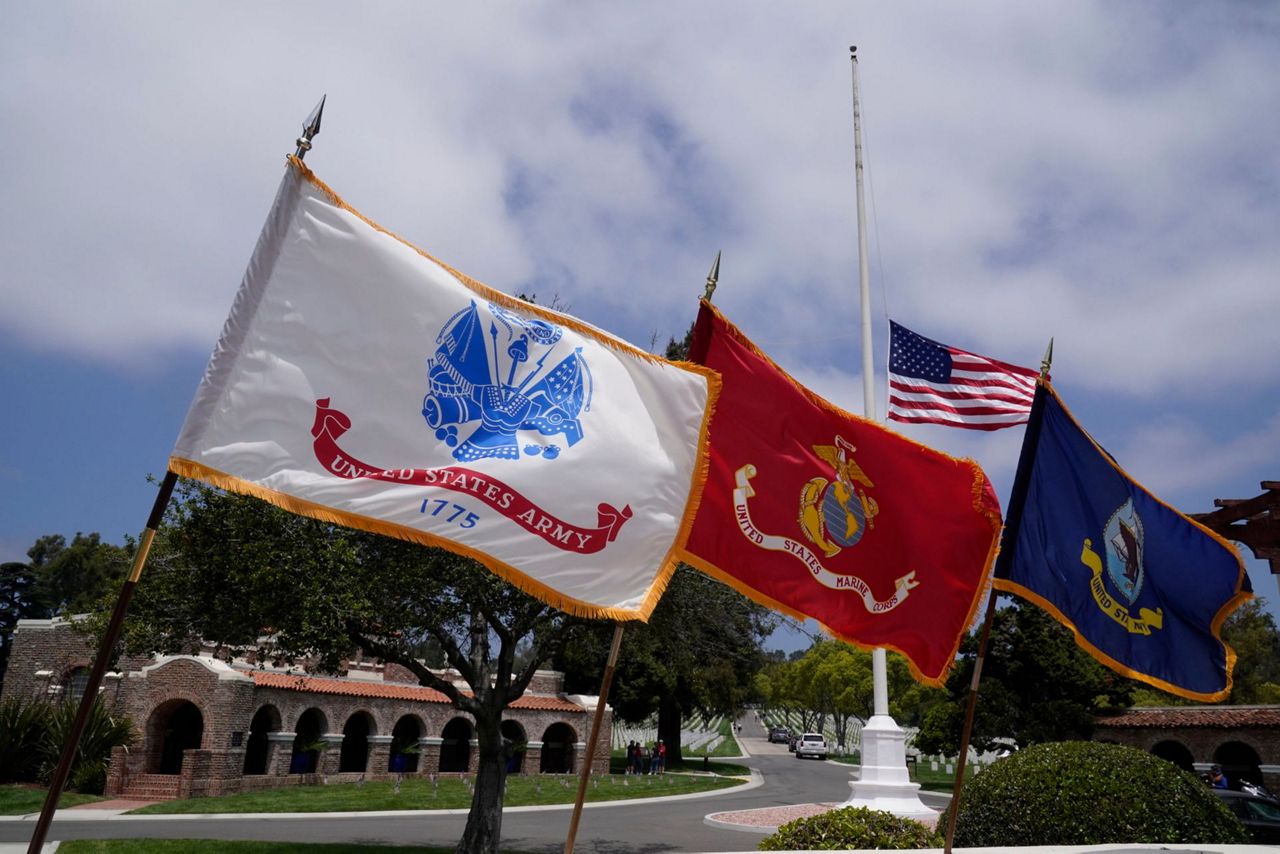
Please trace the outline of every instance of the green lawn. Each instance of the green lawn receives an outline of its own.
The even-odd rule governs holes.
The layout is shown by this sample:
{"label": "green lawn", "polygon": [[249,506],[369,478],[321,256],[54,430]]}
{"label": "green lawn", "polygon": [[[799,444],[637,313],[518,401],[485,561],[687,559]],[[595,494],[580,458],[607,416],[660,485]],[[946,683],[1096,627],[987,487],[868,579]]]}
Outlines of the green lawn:
{"label": "green lawn", "polygon": [[[171,801],[155,804],[132,812],[144,814],[201,813],[240,813],[329,812],[399,810],[465,809],[471,805],[471,793],[460,778],[440,778],[437,787],[424,778],[405,779],[398,794],[392,782],[349,783],[317,786],[298,786],[212,798]],[[673,773],[659,776],[631,777],[612,775],[594,778],[585,796],[588,802],[663,796],[708,791],[739,785],[744,781],[722,777]],[[541,776],[508,777],[505,806],[568,804],[574,802],[578,781],[577,776]]]}
{"label": "green lawn", "polygon": [[356,844],[312,844],[275,842],[174,839],[125,839],[121,840],[88,840],[63,842],[57,850],[62,854],[189,854],[219,854],[224,851],[233,854],[385,854],[392,852],[411,854],[452,854],[453,848],[413,846],[409,847]]}
{"label": "green lawn", "polygon": [[[22,785],[2,785],[0,789],[0,815],[22,815],[30,813],[37,813],[41,810],[46,794],[46,789]],[[104,800],[101,796],[87,795],[71,792],[64,792],[59,801],[59,807],[63,808],[94,801]]]}

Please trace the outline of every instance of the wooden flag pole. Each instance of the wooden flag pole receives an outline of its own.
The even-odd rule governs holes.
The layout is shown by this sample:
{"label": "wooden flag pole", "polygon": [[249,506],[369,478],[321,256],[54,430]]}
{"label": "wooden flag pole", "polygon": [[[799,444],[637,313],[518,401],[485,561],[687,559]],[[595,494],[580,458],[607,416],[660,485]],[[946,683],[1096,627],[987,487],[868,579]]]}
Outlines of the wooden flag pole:
{"label": "wooden flag pole", "polygon": [[[1051,339],[1041,364],[1041,371],[1030,413],[1010,498],[1010,503],[993,577],[1000,577],[1007,572],[1016,544],[1041,426],[1053,346]],[[955,779],[945,835],[944,854],[951,854],[961,801],[963,784],[976,709],[980,678],[995,613],[996,595],[994,588],[988,595],[988,601],[972,676],[965,718],[963,724]]]}
{"label": "wooden flag pole", "polygon": [[37,854],[43,847],[60,795],[68,777],[90,712],[95,702],[102,679],[121,632],[124,617],[146,561],[154,538],[169,502],[178,476],[170,470],[164,477],[134,559],[130,573],[122,587],[105,633],[102,638],[74,721],[63,748],[59,763],[54,773],[28,848],[28,854]]}
{"label": "wooden flag pole", "polygon": [[[70,772],[88,716],[96,699],[103,675],[120,636],[124,618],[145,564],[157,531],[172,495],[178,475],[169,470],[163,479],[129,574],[120,592],[107,628],[103,636],[74,721],[66,741],[28,847],[28,854],[38,854],[43,847],[59,798]],[[301,160],[312,147],[312,140],[319,132],[325,100],[323,97],[305,121],[301,136],[297,139],[295,156]]]}
{"label": "wooden flag pole", "polygon": [[951,854],[960,802],[977,701],[979,681],[995,612],[996,594],[994,590],[988,594],[988,603],[981,632],[978,651],[974,666],[960,744],[955,780],[946,828],[944,854]]}
{"label": "wooden flag pole", "polygon": [[624,630],[623,623],[617,623],[601,685],[590,736],[587,743],[586,753],[582,768],[567,838],[564,850],[565,854],[572,854],[596,748],[599,738],[604,711],[619,652]]}
{"label": "wooden flag pole", "polygon": [[[564,854],[572,854],[576,837],[601,725],[624,631],[623,624],[619,623],[615,625],[615,631],[604,674],[582,770],[564,850]],[[719,250],[707,278],[703,298],[709,302],[717,286],[721,256]]]}

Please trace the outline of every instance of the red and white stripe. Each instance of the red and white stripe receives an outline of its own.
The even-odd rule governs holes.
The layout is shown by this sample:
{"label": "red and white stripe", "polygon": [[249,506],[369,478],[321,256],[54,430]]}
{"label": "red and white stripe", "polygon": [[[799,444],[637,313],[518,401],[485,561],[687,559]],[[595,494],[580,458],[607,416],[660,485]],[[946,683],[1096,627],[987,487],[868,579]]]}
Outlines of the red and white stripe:
{"label": "red and white stripe", "polygon": [[1028,420],[1038,372],[947,346],[952,358],[951,382],[939,383],[889,373],[888,419],[906,423],[934,423],[973,429],[992,430],[1024,423]]}

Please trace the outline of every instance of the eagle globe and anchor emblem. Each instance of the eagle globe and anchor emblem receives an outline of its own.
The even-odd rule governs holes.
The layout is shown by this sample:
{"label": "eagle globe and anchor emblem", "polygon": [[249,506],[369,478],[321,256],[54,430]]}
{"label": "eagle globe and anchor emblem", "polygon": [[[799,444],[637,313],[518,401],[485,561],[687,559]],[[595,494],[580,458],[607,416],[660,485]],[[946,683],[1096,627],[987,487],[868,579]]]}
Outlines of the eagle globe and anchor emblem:
{"label": "eagle globe and anchor emblem", "polygon": [[801,490],[799,521],[801,529],[808,540],[823,550],[826,557],[833,557],[843,548],[855,545],[862,537],[867,527],[874,527],[874,519],[879,511],[877,502],[855,484],[871,488],[875,486],[852,456],[857,448],[837,434],[834,445],[814,445],[813,449],[816,455],[834,469],[836,479],[831,481],[823,477],[816,477],[809,480]]}
{"label": "eagle globe and anchor emblem", "polygon": [[[580,415],[590,410],[593,385],[589,367],[579,347],[563,357],[548,370],[543,371],[562,336],[562,328],[542,320],[526,318],[492,302],[487,305],[492,315],[487,334],[474,301],[447,321],[436,338],[435,357],[428,359],[429,392],[423,399],[422,415],[438,440],[453,448],[452,457],[465,463],[488,458],[518,460],[522,453],[552,461],[560,456],[562,447],[532,437],[521,449],[518,433],[535,432],[541,437],[561,436],[570,448],[584,437]],[[520,377],[521,369],[532,358],[531,349],[542,354]],[[470,434],[461,437],[460,430],[470,427]]]}

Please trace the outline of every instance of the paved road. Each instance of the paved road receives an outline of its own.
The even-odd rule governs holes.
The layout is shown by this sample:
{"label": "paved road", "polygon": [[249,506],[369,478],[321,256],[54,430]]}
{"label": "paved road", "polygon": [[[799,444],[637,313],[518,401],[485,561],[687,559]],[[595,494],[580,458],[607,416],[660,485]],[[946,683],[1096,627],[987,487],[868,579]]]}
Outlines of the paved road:
{"label": "paved road", "polygon": [[[585,807],[574,850],[602,854],[637,854],[676,851],[744,851],[754,849],[761,835],[709,826],[702,821],[708,813],[806,803],[843,801],[849,794],[850,767],[836,763],[794,759],[784,745],[769,745],[759,724],[748,715],[740,741],[752,756],[744,761],[762,774],[765,784],[751,790],[711,796],[644,802],[615,802]],[[65,840],[141,837],[274,840],[279,841],[455,845],[465,825],[465,812],[450,814],[312,816],[303,818],[169,817],[164,820],[120,817],[100,820],[54,820],[49,838]],[[530,851],[562,851],[567,834],[571,811],[567,808],[508,809],[503,815],[503,848]],[[0,822],[0,842],[28,842],[34,822],[7,822]],[[924,802],[938,809],[945,803],[945,796],[923,793]]]}

